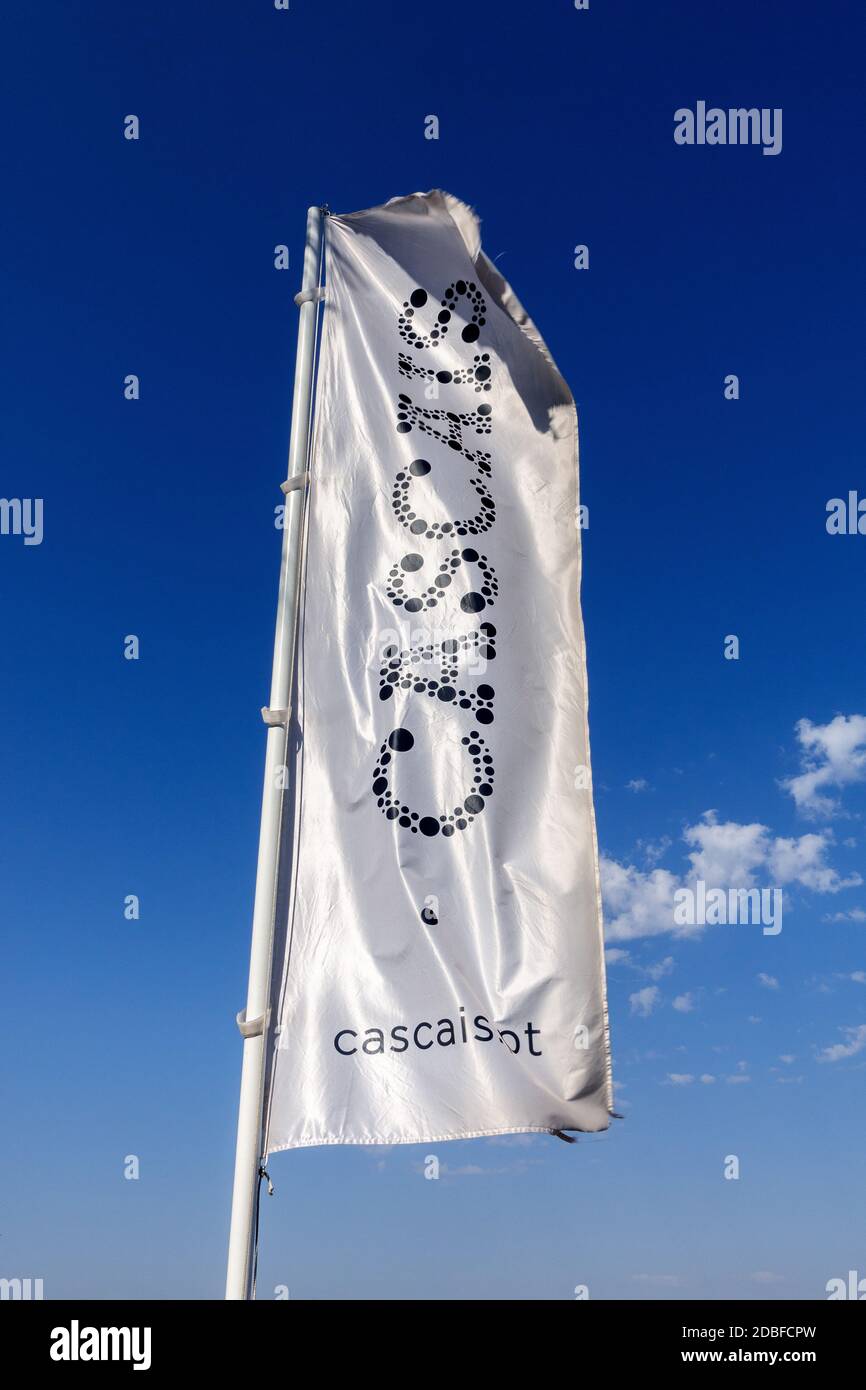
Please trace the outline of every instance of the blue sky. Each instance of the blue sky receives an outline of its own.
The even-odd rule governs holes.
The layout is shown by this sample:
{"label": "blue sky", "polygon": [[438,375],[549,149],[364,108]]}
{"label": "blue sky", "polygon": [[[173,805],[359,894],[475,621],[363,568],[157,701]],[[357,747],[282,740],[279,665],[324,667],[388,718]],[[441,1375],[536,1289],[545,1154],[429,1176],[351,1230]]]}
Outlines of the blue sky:
{"label": "blue sky", "polygon": [[[44,543],[0,536],[4,676],[0,727],[3,960],[0,1275],[44,1278],[46,1297],[221,1297],[241,1050],[233,1016],[244,1001],[278,548],[272,517],[284,471],[304,209],[318,200],[343,213],[419,189],[442,186],[478,208],[486,247],[540,327],[579,404],[585,532],[584,593],[599,834],[615,896],[609,989],[621,1123],[572,1147],[547,1139],[439,1145],[442,1178],[423,1179],[424,1148],[278,1154],[265,1211],[259,1295],[285,1283],[294,1298],[566,1298],[586,1283],[593,1298],[823,1297],[827,1279],[866,1268],[862,1191],[866,993],[863,737],[852,717],[866,715],[863,615],[866,537],[827,535],[826,501],[865,487],[863,371],[862,10],[849,3],[602,3],[396,5],[332,0],[119,7],[95,1],[82,13],[54,1],[5,17],[2,96],[6,350],[2,417],[3,496],[44,498]],[[683,937],[659,929],[665,895],[697,872],[784,883],[784,931],[718,925]],[[675,145],[673,112],[696,103],[783,108],[783,152]],[[123,660],[125,634],[140,635],[141,660]],[[275,244],[290,246],[292,270],[273,269]],[[141,400],[122,399],[128,372],[141,376]],[[126,114],[140,116],[140,141],[122,139]],[[573,269],[575,244],[590,246],[590,270]],[[126,1154],[139,1155],[140,1180],[123,1180]],[[739,635],[740,660],[723,659],[725,635]],[[140,922],[122,916],[129,893],[141,897]],[[440,117],[440,140],[423,139],[429,113]],[[727,374],[739,375],[740,399],[724,400]],[[740,1158],[740,1180],[722,1177],[730,1154]]]}

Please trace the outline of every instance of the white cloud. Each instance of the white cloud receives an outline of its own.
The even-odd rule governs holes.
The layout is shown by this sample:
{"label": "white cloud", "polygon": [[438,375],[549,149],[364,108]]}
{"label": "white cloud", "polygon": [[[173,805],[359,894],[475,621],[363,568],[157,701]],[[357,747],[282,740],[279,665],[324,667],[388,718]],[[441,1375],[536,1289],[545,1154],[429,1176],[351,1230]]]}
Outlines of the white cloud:
{"label": "white cloud", "polygon": [[866,1047],[866,1024],[853,1027],[845,1027],[840,1030],[847,1038],[847,1043],[838,1043],[824,1048],[817,1058],[819,1062],[833,1062],[856,1055]]}
{"label": "white cloud", "polygon": [[750,1076],[742,1073],[734,1075],[729,1075],[726,1079],[727,1084],[742,1084],[749,1083],[751,1080]]}
{"label": "white cloud", "polygon": [[675,997],[673,1001],[673,1008],[680,1012],[686,1013],[694,1011],[696,1007],[694,992],[687,992],[683,994]]}
{"label": "white cloud", "polygon": [[697,825],[687,828],[684,834],[685,842],[698,845],[698,849],[689,855],[692,866],[688,879],[701,879],[712,887],[750,888],[756,884],[756,871],[761,870],[761,877],[776,887],[796,883],[820,893],[832,893],[862,883],[859,873],[845,879],[824,862],[824,856],[833,842],[829,832],[809,833],[798,838],[772,837],[769,828],[759,823],[743,824],[735,822],[717,823],[714,812],[708,811]]}
{"label": "white cloud", "polygon": [[[454,1178],[463,1177],[512,1175],[513,1176],[524,1176],[535,1166],[539,1164],[541,1159],[515,1159],[515,1160],[502,1166],[489,1168],[473,1163],[453,1167],[444,1162],[440,1164],[439,1172],[441,1177]],[[420,1166],[416,1166],[417,1173],[424,1171]]]}
{"label": "white cloud", "polygon": [[637,793],[647,790],[649,784],[645,779],[641,778],[639,779],[631,779],[626,785],[626,789],[631,791]]}
{"label": "white cloud", "polygon": [[832,923],[848,921],[862,922],[866,921],[866,911],[858,908],[854,908],[849,911],[840,911],[834,914],[825,915],[823,920]]}
{"label": "white cloud", "polygon": [[799,810],[808,816],[831,816],[839,810],[838,800],[826,794],[828,788],[839,788],[866,780],[866,716],[856,715],[845,716],[840,714],[825,725],[817,725],[806,719],[801,719],[795,727],[800,746],[803,771],[797,776],[783,781],[782,785],[792,796]]}
{"label": "white cloud", "polygon": [[849,977],[851,981],[861,984],[866,984],[866,972],[858,970],[851,973]]}
{"label": "white cloud", "polygon": [[690,1074],[667,1073],[667,1081],[672,1085],[679,1086],[683,1086],[690,1085],[694,1080],[694,1076]]}
{"label": "white cloud", "polygon": [[764,972],[760,972],[756,977],[761,984],[768,989],[777,990],[779,987],[779,980],[775,977]]}
{"label": "white cloud", "polygon": [[779,1060],[785,1064],[788,1065],[792,1064],[796,1059],[796,1056],[792,1054],[783,1054],[779,1056]]}
{"label": "white cloud", "polygon": [[674,967],[674,957],[668,956],[650,966],[645,968],[645,972],[652,980],[657,981],[671,973]]}
{"label": "white cloud", "polygon": [[837,872],[823,861],[828,845],[833,842],[827,833],[817,834],[805,834],[798,839],[776,838],[770,847],[767,859],[767,868],[771,879],[780,884],[796,882],[819,893],[833,893],[862,883],[862,877],[856,873],[845,879],[840,878]]}
{"label": "white cloud", "polygon": [[644,872],[632,866],[626,866],[603,856],[600,863],[602,888],[605,903],[607,936],[610,941],[626,940],[671,931],[673,927],[674,892],[679,885],[676,876],[667,870],[658,868]]}
{"label": "white cloud", "polygon": [[[835,893],[864,882],[858,872],[844,877],[826,861],[833,839],[829,830],[795,837],[776,836],[762,823],[719,822],[715,811],[706,811],[697,823],[686,827],[682,837],[688,849],[688,868],[678,873],[658,866],[657,862],[670,846],[663,840],[655,844],[639,842],[647,867],[643,869],[603,856],[600,863],[608,940],[621,941],[670,932],[680,936],[699,935],[705,928],[674,923],[674,896],[677,890],[701,880],[710,888],[726,890],[798,885],[817,893]],[[811,814],[835,809],[835,803],[825,795],[826,789],[866,781],[866,715],[837,716],[827,725],[815,725],[803,718],[796,727],[804,771],[782,784],[800,809]],[[866,920],[866,911],[853,908],[849,914],[837,914],[831,920]],[[627,785],[634,791],[645,789],[644,779],[635,779]]]}
{"label": "white cloud", "polygon": [[685,829],[684,836],[686,843],[698,847],[689,856],[692,868],[689,878],[695,880],[700,879],[713,887],[751,887],[755,881],[754,871],[766,862],[768,829],[761,824],[717,823],[715,811],[707,811],[699,823]]}
{"label": "white cloud", "polygon": [[671,837],[665,836],[656,841],[637,840],[637,848],[643,856],[644,860],[648,865],[653,866],[662,858],[672,844]]}
{"label": "white cloud", "polygon": [[704,1073],[699,1077],[701,1084],[714,1084],[716,1079],[714,1075]]}
{"label": "white cloud", "polygon": [[779,887],[795,883],[819,893],[833,893],[862,883],[859,873],[844,879],[824,859],[833,839],[829,833],[810,833],[797,838],[772,837],[768,828],[762,824],[718,823],[713,812],[708,810],[697,824],[684,829],[684,842],[695,847],[689,854],[690,867],[682,877],[658,866],[646,872],[603,856],[600,862],[608,941],[622,941],[669,932],[682,936],[699,935],[705,928],[674,923],[674,895],[678,889],[701,879],[711,888],[751,888],[759,876],[765,885]]}
{"label": "white cloud", "polygon": [[648,1017],[660,999],[660,990],[654,985],[645,988],[630,995],[629,1000],[632,1012],[642,1017]]}
{"label": "white cloud", "polygon": [[630,955],[629,951],[621,948],[609,947],[605,951],[605,959],[607,964],[614,964],[630,960]]}

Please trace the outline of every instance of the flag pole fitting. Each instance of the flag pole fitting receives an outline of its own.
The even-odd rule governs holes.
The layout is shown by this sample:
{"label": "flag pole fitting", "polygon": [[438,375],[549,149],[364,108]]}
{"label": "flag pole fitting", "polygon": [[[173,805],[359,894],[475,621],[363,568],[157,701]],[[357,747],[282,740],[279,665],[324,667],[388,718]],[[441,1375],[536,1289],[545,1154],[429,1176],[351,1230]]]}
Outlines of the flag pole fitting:
{"label": "flag pole fitting", "polygon": [[289,713],[289,709],[271,709],[268,707],[262,707],[261,712],[261,716],[264,723],[267,727],[280,727],[284,728],[288,725]]}
{"label": "flag pole fitting", "polygon": [[236,1014],[236,1022],[241,1035],[244,1039],[263,1035],[266,1021],[266,1015],[262,1015],[255,1019],[247,1021],[246,1016],[246,1011],[242,1010]]}
{"label": "flag pole fitting", "polygon": [[323,286],[310,289],[304,289],[298,292],[294,297],[294,302],[299,308],[308,303],[315,303],[324,301],[326,292]]}
{"label": "flag pole fitting", "polygon": [[300,473],[286,479],[280,486],[283,493],[287,495],[291,492],[305,487],[310,479],[310,474],[308,469]]}

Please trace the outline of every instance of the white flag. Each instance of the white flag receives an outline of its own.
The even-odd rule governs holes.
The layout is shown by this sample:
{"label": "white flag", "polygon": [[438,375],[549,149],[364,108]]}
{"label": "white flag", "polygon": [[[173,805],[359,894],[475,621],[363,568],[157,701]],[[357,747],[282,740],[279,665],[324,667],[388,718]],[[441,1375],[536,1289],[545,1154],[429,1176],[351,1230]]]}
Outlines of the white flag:
{"label": "white flag", "polygon": [[576,413],[570,392],[509,286],[481,251],[477,222],[470,208],[435,191],[326,221],[326,296],[315,415],[298,663],[295,878],[278,938],[273,974],[272,1056],[266,1092],[267,1151],[318,1144],[425,1142],[518,1132],[605,1129],[612,1106],[597,848],[589,767],[585,649],[579,601],[580,549]]}

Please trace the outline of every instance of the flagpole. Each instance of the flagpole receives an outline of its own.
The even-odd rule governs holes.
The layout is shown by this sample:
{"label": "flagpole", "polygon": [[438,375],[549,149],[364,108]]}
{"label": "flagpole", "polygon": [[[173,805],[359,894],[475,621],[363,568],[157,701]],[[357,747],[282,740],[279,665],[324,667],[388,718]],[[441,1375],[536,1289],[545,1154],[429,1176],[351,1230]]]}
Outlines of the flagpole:
{"label": "flagpole", "polygon": [[321,244],[324,208],[308,208],[302,287],[297,297],[299,319],[287,477],[281,562],[269,707],[261,712],[268,727],[246,1008],[236,1019],[244,1040],[225,1299],[243,1301],[252,1297],[256,1205],[263,1154],[263,1107],[270,976],[278,873],[284,776],[280,773],[286,761],[301,561],[302,519],[307,474],[310,409],[312,395]]}

